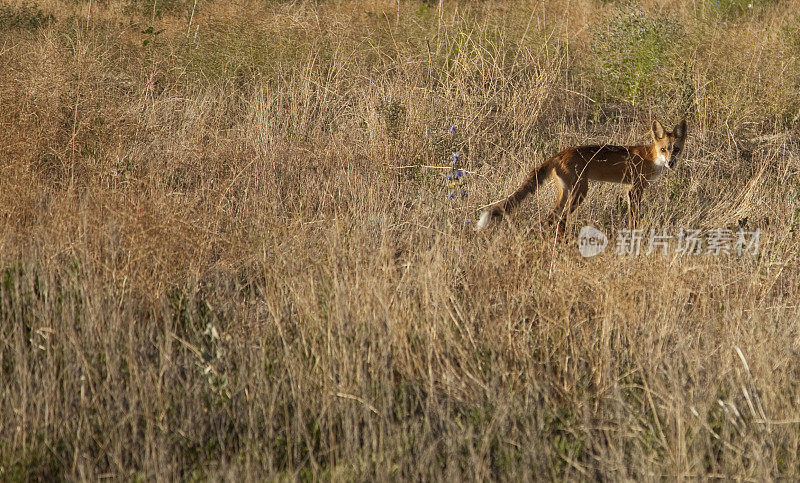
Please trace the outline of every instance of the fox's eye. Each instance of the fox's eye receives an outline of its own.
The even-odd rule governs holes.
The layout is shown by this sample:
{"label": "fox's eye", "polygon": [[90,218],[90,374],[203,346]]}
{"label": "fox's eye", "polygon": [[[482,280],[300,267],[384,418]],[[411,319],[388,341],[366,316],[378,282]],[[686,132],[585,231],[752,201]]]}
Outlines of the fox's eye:
{"label": "fox's eye", "polygon": [[663,148],[662,146],[661,151],[661,152],[665,153],[666,152],[666,148]]}

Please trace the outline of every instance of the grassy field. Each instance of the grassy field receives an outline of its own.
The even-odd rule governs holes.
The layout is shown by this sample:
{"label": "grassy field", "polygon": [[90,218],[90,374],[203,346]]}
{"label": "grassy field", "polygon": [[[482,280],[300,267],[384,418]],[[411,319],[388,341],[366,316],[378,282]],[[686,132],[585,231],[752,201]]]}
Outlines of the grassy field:
{"label": "grassy field", "polygon": [[[800,477],[800,11],[789,0],[495,1],[41,0],[37,4],[0,0],[0,480],[50,479],[195,480],[218,479],[447,480],[732,478],[758,480]],[[646,192],[642,208],[643,250],[638,256],[617,254],[615,243],[627,209],[621,185],[590,185],[589,197],[572,219],[565,244],[540,223],[555,201],[551,185],[531,197],[509,220],[480,235],[470,230],[481,207],[510,193],[533,166],[564,147],[585,143],[645,144],[653,118],[671,127],[686,117],[690,127],[679,165]],[[760,231],[759,249],[694,255],[675,252],[680,229]],[[576,233],[590,223],[611,238],[605,253],[589,259],[578,254]],[[650,229],[675,235],[668,253],[646,253]],[[464,175],[449,187],[453,152]]]}

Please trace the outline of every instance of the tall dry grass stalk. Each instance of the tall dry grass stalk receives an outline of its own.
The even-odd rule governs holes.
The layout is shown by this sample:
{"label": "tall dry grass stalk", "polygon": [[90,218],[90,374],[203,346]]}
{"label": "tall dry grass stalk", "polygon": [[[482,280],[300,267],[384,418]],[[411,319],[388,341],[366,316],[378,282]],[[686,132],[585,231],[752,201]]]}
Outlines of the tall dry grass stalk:
{"label": "tall dry grass stalk", "polygon": [[[800,21],[792,2],[558,2],[271,2],[157,1],[0,3],[0,372],[0,479],[120,479],[517,479],[798,478],[800,442],[800,328],[798,324],[800,187],[797,123],[800,112]],[[578,255],[573,232],[589,223],[612,235],[623,224],[625,208],[619,185],[595,187],[574,218],[572,237],[561,245],[538,223],[553,201],[547,188],[485,237],[463,228],[479,207],[513,190],[533,164],[565,146],[589,142],[644,143],[651,118],[675,124],[685,116],[690,124],[687,148],[676,170],[648,191],[642,225],[676,233],[681,228],[761,229],[760,254],[616,256],[613,245],[601,256],[585,259]],[[453,152],[460,152],[467,196],[449,200],[443,178]]]}

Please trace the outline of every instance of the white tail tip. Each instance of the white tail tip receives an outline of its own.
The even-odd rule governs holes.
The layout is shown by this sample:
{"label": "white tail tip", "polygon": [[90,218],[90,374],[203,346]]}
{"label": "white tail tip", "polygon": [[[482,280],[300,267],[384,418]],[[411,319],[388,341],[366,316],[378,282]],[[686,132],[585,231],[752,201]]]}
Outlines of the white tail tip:
{"label": "white tail tip", "polygon": [[482,214],[476,226],[476,231],[480,231],[486,228],[490,224],[492,217],[491,211],[487,210],[482,213]]}

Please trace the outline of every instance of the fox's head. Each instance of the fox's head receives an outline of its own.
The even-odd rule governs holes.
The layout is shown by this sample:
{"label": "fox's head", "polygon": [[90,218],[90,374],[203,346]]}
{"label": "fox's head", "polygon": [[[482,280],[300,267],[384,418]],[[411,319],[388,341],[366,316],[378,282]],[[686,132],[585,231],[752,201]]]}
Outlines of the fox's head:
{"label": "fox's head", "polygon": [[671,170],[677,162],[678,156],[683,150],[685,141],[687,126],[686,120],[675,126],[672,132],[665,131],[665,130],[659,121],[655,120],[652,125],[651,135],[652,133],[654,144],[653,148],[655,152],[656,164],[663,167],[668,166]]}

